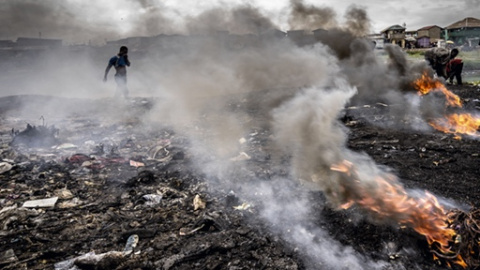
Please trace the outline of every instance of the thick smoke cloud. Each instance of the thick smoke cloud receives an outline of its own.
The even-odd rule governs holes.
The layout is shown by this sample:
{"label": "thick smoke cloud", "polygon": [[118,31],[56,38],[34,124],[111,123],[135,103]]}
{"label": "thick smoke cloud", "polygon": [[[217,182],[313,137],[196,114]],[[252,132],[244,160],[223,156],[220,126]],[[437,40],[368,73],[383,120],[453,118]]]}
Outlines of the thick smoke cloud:
{"label": "thick smoke cloud", "polygon": [[[177,55],[163,59],[162,64],[168,66],[168,71],[158,79],[164,90],[165,102],[158,106],[158,111],[154,111],[152,119],[162,115],[167,117],[160,117],[164,123],[172,117],[171,124],[177,124],[195,120],[206,114],[210,117],[201,120],[203,124],[218,130],[220,136],[211,137],[207,140],[216,143],[223,140],[231,142],[222,147],[213,147],[209,149],[219,149],[223,152],[238,141],[242,137],[249,132],[250,125],[254,123],[253,117],[231,112],[225,113],[229,106],[224,102],[231,99],[232,103],[250,108],[260,113],[268,114],[270,110],[292,95],[302,87],[306,85],[323,85],[328,83],[330,77],[334,75],[336,71],[334,58],[330,56],[321,48],[301,49],[286,41],[271,41],[259,47],[249,48],[238,51],[226,51],[214,45],[210,46],[195,45],[196,51],[192,54],[188,53]],[[228,130],[235,130],[239,131],[229,135],[224,133]]]}
{"label": "thick smoke cloud", "polygon": [[[0,31],[3,35],[2,38],[14,38],[18,34],[38,37],[42,31],[45,37],[50,36],[60,28],[62,24],[66,23],[73,17],[75,17],[75,12],[67,6],[57,5],[55,1],[48,1],[2,1],[2,5],[0,7],[2,15],[1,18]],[[66,34],[67,31],[77,32],[80,28],[80,25],[72,24],[68,24],[68,29],[63,29],[62,34]]]}
{"label": "thick smoke cloud", "polygon": [[94,45],[104,44],[108,40],[112,40],[134,36],[150,36],[165,33],[171,33],[178,30],[170,16],[174,13],[157,1],[138,1],[122,0],[122,4],[117,2],[113,7],[109,1],[97,1],[94,6],[90,3],[72,0],[59,1],[51,0],[40,1],[28,0],[4,0],[0,6],[0,39],[7,39],[14,40],[19,37],[37,37],[64,40],[65,44],[85,44],[90,43]]}
{"label": "thick smoke cloud", "polygon": [[192,17],[187,21],[186,26],[188,33],[193,34],[203,33],[215,31],[228,31],[235,34],[260,34],[264,32],[275,28],[275,25],[270,20],[260,13],[258,9],[248,5],[228,10],[221,8],[216,8],[205,12],[196,17]]}
{"label": "thick smoke cloud", "polygon": [[148,36],[162,34],[169,34],[174,33],[179,31],[175,25],[173,20],[167,15],[172,12],[160,2],[152,0],[143,0],[139,1],[129,0],[132,4],[131,9],[135,10],[139,10],[139,14],[132,18],[133,23],[128,32],[125,33],[126,35],[131,36]]}
{"label": "thick smoke cloud", "polygon": [[[348,132],[338,120],[347,103],[360,104],[379,101],[405,104],[409,101],[405,93],[409,91],[409,83],[424,67],[409,64],[397,47],[387,47],[388,62],[378,59],[370,41],[361,37],[369,31],[370,24],[366,11],[354,6],[347,11],[345,24],[340,25],[332,8],[307,5],[299,0],[292,0],[287,14],[289,30],[311,30],[322,28],[328,31],[314,45],[301,47],[285,37],[281,38],[265,34],[280,28],[258,8],[250,5],[231,7],[216,7],[199,14],[174,18],[175,12],[154,1],[126,1],[127,5],[122,9],[113,11],[101,4],[97,12],[112,14],[108,19],[95,18],[95,14],[87,14],[92,21],[85,20],[87,5],[77,2],[7,0],[1,8],[8,16],[2,18],[1,31],[6,38],[17,34],[36,36],[39,30],[43,36],[79,40],[117,39],[122,37],[167,34],[186,34],[162,36],[146,49],[132,47],[130,52],[129,85],[132,96],[146,96],[158,98],[154,108],[140,120],[146,129],[152,126],[168,126],[180,134],[186,134],[191,142],[196,163],[208,176],[221,182],[221,188],[226,190],[241,186],[240,190],[257,190],[261,193],[243,192],[241,197],[257,202],[262,208],[261,217],[272,224],[282,224],[288,219],[292,233],[278,226],[277,231],[293,245],[302,245],[311,269],[325,264],[328,269],[379,269],[384,263],[372,263],[326,236],[327,234],[306,221],[312,201],[298,199],[297,195],[315,188],[323,191],[334,205],[341,186],[329,166],[346,158],[363,161],[370,159],[348,151],[345,146]],[[117,45],[96,48],[43,51],[20,57],[28,61],[26,66],[14,67],[18,62],[14,60],[7,65],[8,77],[2,79],[6,94],[31,93],[70,97],[105,98],[112,96],[114,87],[112,75],[105,85],[101,81],[107,60],[119,50]],[[229,161],[249,146],[239,144],[239,140],[261,130],[267,130],[276,142],[264,154],[272,157],[272,162],[288,158],[289,181],[282,179],[265,182],[248,174],[242,164]],[[128,117],[129,103],[116,103],[108,121],[121,122]],[[52,110],[58,118],[64,114],[58,109],[42,103],[44,110]],[[128,10],[138,10],[134,18],[123,24],[121,19],[131,15]],[[290,208],[279,208],[281,200],[293,201]],[[322,241],[307,241],[311,233],[320,237]],[[296,185],[296,180],[309,186],[305,190]],[[284,168],[285,164],[274,163],[273,167]],[[368,162],[363,162],[376,170],[381,170]],[[21,15],[26,10],[28,19]],[[290,184],[276,185],[285,181]],[[251,180],[243,183],[237,180]]]}
{"label": "thick smoke cloud", "polygon": [[367,13],[364,9],[354,6],[350,6],[345,15],[346,20],[345,27],[346,29],[357,36],[363,36],[369,34],[371,29],[370,20]]}
{"label": "thick smoke cloud", "polygon": [[332,8],[328,7],[318,7],[311,5],[306,5],[303,1],[299,0],[291,0],[290,3],[292,10],[291,14],[288,21],[291,28],[295,30],[299,29],[303,29],[314,30],[320,28],[327,29],[332,28],[338,25],[336,18],[336,13]]}
{"label": "thick smoke cloud", "polygon": [[347,138],[345,128],[336,121],[349,98],[356,92],[347,83],[342,82],[336,89],[328,91],[316,88],[308,89],[303,93],[297,96],[284,105],[277,108],[274,112],[274,132],[278,141],[279,145],[283,146],[285,153],[291,153],[294,177],[309,182],[316,182],[325,175],[329,175],[330,165],[342,160],[341,154]]}

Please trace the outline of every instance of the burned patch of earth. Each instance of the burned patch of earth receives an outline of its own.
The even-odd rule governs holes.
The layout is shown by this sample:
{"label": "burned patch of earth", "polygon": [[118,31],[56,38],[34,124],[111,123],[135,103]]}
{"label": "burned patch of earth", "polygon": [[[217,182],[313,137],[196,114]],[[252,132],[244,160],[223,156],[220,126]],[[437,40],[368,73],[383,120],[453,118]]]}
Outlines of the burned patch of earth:
{"label": "burned patch of earth", "polygon": [[[24,130],[26,122],[37,126],[41,124],[39,118],[52,119],[56,116],[43,115],[38,96],[0,98],[1,104],[19,104],[14,106],[2,106],[2,123],[0,128],[2,143],[1,154],[2,164],[11,165],[0,174],[0,265],[5,269],[327,269],[305,255],[305,247],[292,245],[277,232],[278,224],[270,224],[260,215],[262,206],[248,195],[256,192],[241,185],[224,185],[221,179],[205,175],[193,159],[188,137],[164,126],[146,128],[137,124],[156,100],[140,98],[132,100],[127,111],[119,111],[116,116],[102,112],[101,108],[112,106],[110,100],[90,101],[66,100],[42,97],[47,101],[77,108],[58,122],[60,144],[55,147],[30,147],[23,145],[11,145],[11,129]],[[348,146],[353,151],[365,152],[378,163],[391,168],[407,188],[425,190],[463,205],[478,207],[479,195],[477,182],[479,155],[478,141],[467,137],[457,140],[453,136],[437,132],[414,132],[409,129],[391,129],[374,122],[394,119],[385,119],[390,106],[374,105],[347,112],[342,121],[350,128]],[[331,209],[320,191],[310,191],[297,193],[313,203],[309,223],[324,230],[332,239],[353,250],[367,260],[387,262],[383,269],[450,269],[433,260],[425,239],[410,229],[393,224],[378,224],[356,208],[338,211]],[[235,180],[243,183],[257,179],[268,182],[280,178],[288,178],[287,169],[281,170],[266,153],[271,146],[269,127],[262,126],[250,135],[250,160],[240,161],[248,166],[240,168]],[[479,88],[467,85],[451,89],[475,109]],[[53,207],[22,207],[26,201],[58,198]],[[131,235],[138,235],[139,242],[130,254],[122,253]],[[290,184],[293,191],[304,188],[293,180]],[[322,235],[311,234],[312,241],[322,242]],[[256,109],[246,108],[252,115]]]}

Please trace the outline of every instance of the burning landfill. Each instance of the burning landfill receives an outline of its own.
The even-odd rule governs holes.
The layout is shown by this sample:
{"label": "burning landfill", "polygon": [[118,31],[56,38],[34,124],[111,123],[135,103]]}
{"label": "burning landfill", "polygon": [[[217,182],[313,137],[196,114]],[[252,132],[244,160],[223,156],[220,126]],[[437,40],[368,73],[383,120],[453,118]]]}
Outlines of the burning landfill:
{"label": "burning landfill", "polygon": [[[248,46],[224,46],[216,36],[199,38],[155,54],[131,53],[132,63],[136,59],[145,87],[151,87],[151,96],[132,98],[126,101],[107,98],[66,97],[61,95],[14,95],[1,97],[0,202],[0,266],[4,269],[407,269],[477,269],[480,265],[480,216],[477,192],[479,119],[477,114],[480,88],[473,85],[445,85],[424,62],[410,62],[398,46],[386,46],[387,58],[381,57],[362,36],[368,21],[363,10],[356,8],[349,9],[346,26],[340,26],[327,16],[331,10],[304,6],[300,1],[291,1],[295,8],[289,23],[303,27],[316,21],[329,28],[327,38],[305,47],[285,39],[263,38]],[[55,84],[39,80],[30,86],[39,91],[59,87],[81,91],[100,86],[71,82],[76,79],[86,82],[81,74],[79,78],[56,79]],[[258,28],[273,26],[250,6],[232,10],[232,20],[250,18]],[[200,26],[199,21],[220,12],[214,10],[191,21],[191,26]],[[49,78],[49,70],[36,70],[38,77]],[[78,63],[82,68],[95,61],[87,58]],[[132,88],[140,83],[132,79]],[[26,88],[27,82],[17,82]],[[56,72],[67,68],[61,65]]]}

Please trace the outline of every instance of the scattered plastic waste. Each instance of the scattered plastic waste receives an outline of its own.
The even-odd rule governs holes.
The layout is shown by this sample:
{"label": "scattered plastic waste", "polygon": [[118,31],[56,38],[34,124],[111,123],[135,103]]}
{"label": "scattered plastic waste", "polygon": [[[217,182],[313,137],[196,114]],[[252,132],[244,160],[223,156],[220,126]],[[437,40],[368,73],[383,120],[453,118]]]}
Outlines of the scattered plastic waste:
{"label": "scattered plastic waste", "polygon": [[158,205],[161,201],[163,197],[162,195],[158,194],[147,194],[142,196],[142,198],[146,201],[145,204],[145,205],[152,206]]}
{"label": "scattered plastic waste", "polygon": [[179,232],[179,235],[183,236],[190,235],[204,228],[205,226],[205,224],[202,224],[202,225],[198,227],[193,229],[185,228],[181,228]]}
{"label": "scattered plastic waste", "polygon": [[13,165],[9,164],[11,163],[4,162],[0,162],[0,174],[1,174],[10,170],[13,168]]}
{"label": "scattered plastic waste", "polygon": [[[91,252],[81,255],[81,256],[64,261],[54,264],[54,270],[69,270],[92,269],[110,269],[103,267],[98,268],[97,266],[103,261],[108,261],[108,265],[111,266],[119,265],[124,259],[124,252],[114,251],[104,253],[100,254],[95,254],[95,252]],[[76,265],[81,265],[81,268]]]}
{"label": "scattered plastic waste", "polygon": [[206,207],[206,203],[205,201],[201,199],[201,198],[198,194],[196,195],[195,196],[193,201],[194,209],[194,210],[203,209],[207,208]]}
{"label": "scattered plastic waste", "polygon": [[135,249],[139,241],[139,236],[135,234],[134,234],[130,236],[129,237],[126,244],[123,252],[126,254],[130,254],[130,253],[134,252]]}
{"label": "scattered plastic waste", "polygon": [[127,240],[126,246],[122,252],[118,251],[110,251],[105,253],[97,254],[93,251],[74,258],[70,259],[54,264],[54,270],[69,270],[92,269],[111,269],[112,266],[115,270],[115,266],[120,264],[126,257],[126,255],[134,254],[138,254],[141,252],[135,252],[135,248],[136,248],[139,241],[139,236],[133,233]]}
{"label": "scattered plastic waste", "polygon": [[247,210],[252,207],[251,206],[251,205],[247,203],[242,203],[242,204],[238,206],[234,206],[233,208],[237,210]]}
{"label": "scattered plastic waste", "polygon": [[130,162],[130,166],[135,167],[144,167],[145,165],[144,163],[135,161],[133,160],[128,161]]}
{"label": "scattered plastic waste", "polygon": [[28,208],[45,208],[54,207],[58,199],[58,197],[53,197],[51,198],[35,200],[32,200],[24,202],[23,207]]}

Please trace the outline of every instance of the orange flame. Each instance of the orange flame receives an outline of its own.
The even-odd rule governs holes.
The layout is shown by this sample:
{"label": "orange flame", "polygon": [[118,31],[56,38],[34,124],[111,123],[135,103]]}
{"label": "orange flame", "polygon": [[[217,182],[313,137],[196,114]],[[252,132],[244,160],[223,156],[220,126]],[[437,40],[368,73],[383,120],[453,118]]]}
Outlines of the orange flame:
{"label": "orange flame", "polygon": [[430,122],[429,124],[436,129],[445,133],[460,134],[466,134],[471,136],[480,137],[478,130],[480,126],[480,118],[471,115],[471,114],[464,113],[462,114],[454,114],[448,115],[443,119],[436,119]]}
{"label": "orange flame", "polygon": [[[416,198],[409,196],[405,190],[393,175],[388,174],[384,177],[379,176],[375,177],[374,185],[367,188],[362,185],[358,185],[361,181],[352,163],[345,160],[337,164],[332,165],[330,170],[341,172],[345,176],[342,185],[349,192],[346,199],[346,202],[340,206],[345,209],[350,207],[355,204],[364,209],[374,213],[377,218],[381,218],[389,220],[393,220],[402,225],[409,226],[417,232],[425,237],[430,246],[437,242],[440,252],[444,254],[452,255],[454,253],[450,249],[450,245],[457,233],[452,229],[448,227],[448,217],[442,206],[439,203],[436,197],[426,191],[424,198]],[[466,265],[463,259],[458,255],[453,262],[462,266]]]}
{"label": "orange flame", "polygon": [[[456,134],[455,139],[462,139],[458,134],[465,134],[471,136],[480,137],[478,130],[480,126],[480,118],[467,113],[462,113],[460,114],[454,114],[446,115],[445,118],[438,118],[429,122],[430,125],[437,130],[447,133]],[[462,103],[459,97],[451,92],[438,80],[433,79],[428,76],[426,72],[420,78],[414,82],[414,85],[420,95],[425,95],[431,92],[439,91],[445,95],[446,99],[446,106],[463,107]]]}
{"label": "orange flame", "polygon": [[425,71],[420,78],[413,83],[415,87],[419,92],[419,95],[425,95],[431,92],[440,92],[444,94],[446,98],[447,105],[451,106],[462,107],[462,103],[459,97],[448,90],[441,81],[431,78]]}

